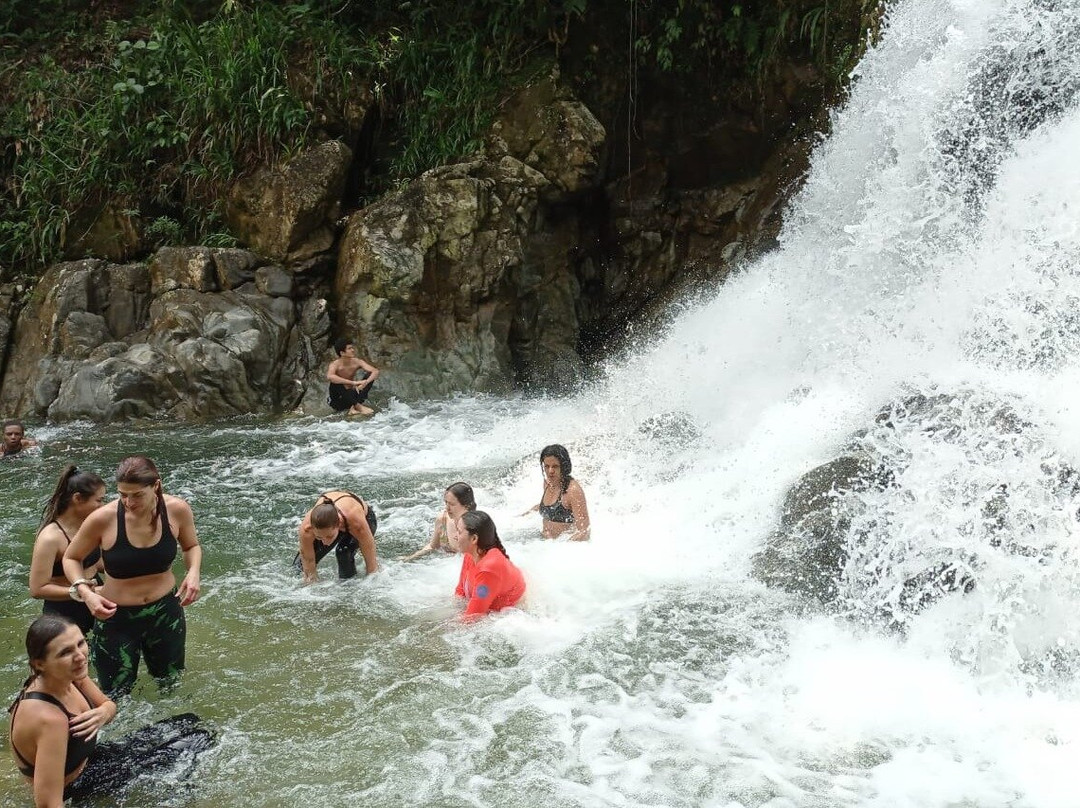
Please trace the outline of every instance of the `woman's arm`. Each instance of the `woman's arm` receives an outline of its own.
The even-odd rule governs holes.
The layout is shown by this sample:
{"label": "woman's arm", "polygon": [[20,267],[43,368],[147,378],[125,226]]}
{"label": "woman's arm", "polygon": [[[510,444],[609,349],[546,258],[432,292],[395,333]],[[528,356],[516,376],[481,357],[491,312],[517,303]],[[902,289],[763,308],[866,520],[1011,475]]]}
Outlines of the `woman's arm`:
{"label": "woman's arm", "polygon": [[63,808],[64,772],[68,738],[68,722],[64,714],[59,711],[50,709],[40,720],[34,764],[33,791],[36,808]]}
{"label": "woman's arm", "polygon": [[366,519],[368,505],[350,501],[351,506],[345,513],[346,525],[351,533],[358,541],[360,550],[365,562],[366,573],[370,574],[378,571],[375,540]]}
{"label": "woman's arm", "polygon": [[467,621],[475,619],[489,612],[498,590],[499,577],[489,570],[477,569],[472,582],[473,586],[467,606],[462,618]]}
{"label": "woman's arm", "polygon": [[177,595],[181,606],[191,605],[199,598],[201,586],[201,571],[202,549],[197,537],[192,510],[187,502],[179,498],[170,497],[167,501],[167,511],[170,516],[175,516],[178,522],[177,540],[183,553],[183,559],[187,572],[177,591]]}
{"label": "woman's arm", "polygon": [[87,677],[74,683],[92,707],[88,710],[77,715],[68,722],[71,732],[82,738],[88,739],[96,735],[99,730],[114,719],[117,713],[116,704],[104,694],[92,679]]}
{"label": "woman's arm", "polygon": [[53,564],[61,548],[67,546],[61,545],[62,535],[55,525],[50,524],[41,530],[36,537],[32,553],[29,578],[29,588],[31,597],[45,600],[60,601],[69,599],[68,587],[52,583],[52,574]]}
{"label": "woman's arm", "polygon": [[315,540],[313,530],[310,525],[310,511],[304,518],[298,529],[299,547],[299,552],[303,574],[303,580],[305,584],[312,583],[318,580],[316,557],[314,547]]}
{"label": "woman's arm", "polygon": [[583,490],[576,480],[572,480],[568,488],[566,496],[570,510],[574,518],[573,526],[574,530],[568,538],[572,541],[581,541],[590,539],[590,521],[587,504]]}
{"label": "woman's arm", "polygon": [[[111,519],[116,519],[116,508],[106,505],[91,513],[86,519],[65,551],[62,564],[65,574],[69,581],[74,582],[84,576],[83,560],[96,548],[100,548],[103,535]],[[111,618],[115,614],[116,604],[98,595],[88,583],[77,588],[89,611],[97,618],[104,620]]]}

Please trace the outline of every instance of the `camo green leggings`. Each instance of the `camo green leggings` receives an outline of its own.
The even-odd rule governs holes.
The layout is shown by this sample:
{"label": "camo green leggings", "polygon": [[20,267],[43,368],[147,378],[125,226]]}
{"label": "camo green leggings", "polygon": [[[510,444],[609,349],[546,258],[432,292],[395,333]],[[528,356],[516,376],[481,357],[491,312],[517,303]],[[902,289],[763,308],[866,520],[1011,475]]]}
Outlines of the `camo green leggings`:
{"label": "camo green leggings", "polygon": [[134,686],[141,656],[145,656],[147,668],[153,677],[166,682],[175,680],[185,664],[186,623],[184,611],[175,595],[175,590],[157,601],[139,606],[120,606],[109,620],[97,621],[90,639],[90,652],[102,690],[111,696],[129,693]]}

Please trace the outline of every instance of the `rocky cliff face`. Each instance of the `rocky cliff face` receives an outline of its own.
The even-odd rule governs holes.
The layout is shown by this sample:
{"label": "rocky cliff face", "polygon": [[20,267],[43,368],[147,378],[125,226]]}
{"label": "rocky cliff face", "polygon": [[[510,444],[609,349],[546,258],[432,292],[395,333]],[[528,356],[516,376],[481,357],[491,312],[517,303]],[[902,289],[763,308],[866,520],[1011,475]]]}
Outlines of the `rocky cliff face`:
{"label": "rocky cliff face", "polygon": [[[412,399],[475,391],[505,392],[521,387],[566,393],[584,378],[587,366],[633,320],[692,280],[716,282],[776,232],[778,204],[800,167],[801,144],[774,113],[769,124],[734,112],[694,125],[664,121],[671,111],[660,93],[634,144],[617,131],[617,108],[598,96],[599,117],[553,75],[524,89],[506,105],[482,152],[465,162],[435,169],[368,206],[340,219],[343,189],[356,157],[348,145],[333,140],[237,182],[225,206],[232,231],[248,249],[166,248],[142,264],[86,260],[56,265],[46,273],[21,311],[0,307],[0,360],[7,350],[0,411],[53,419],[147,417],[202,418],[303,407],[306,412],[326,413],[324,375],[332,336],[351,337],[368,360],[383,369],[375,395]],[[807,77],[794,76],[781,107],[805,115]],[[631,165],[612,165],[613,154],[629,154]]]}

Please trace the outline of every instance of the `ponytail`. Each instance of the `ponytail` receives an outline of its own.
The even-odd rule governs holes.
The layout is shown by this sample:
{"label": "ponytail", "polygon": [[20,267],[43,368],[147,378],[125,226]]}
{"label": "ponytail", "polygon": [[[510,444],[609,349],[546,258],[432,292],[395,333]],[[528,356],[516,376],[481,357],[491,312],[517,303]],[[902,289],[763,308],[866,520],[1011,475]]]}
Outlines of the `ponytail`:
{"label": "ponytail", "polygon": [[52,495],[42,512],[42,520],[39,527],[39,531],[67,511],[76,493],[85,498],[89,498],[106,486],[103,480],[99,475],[91,472],[81,471],[73,464],[69,464],[62,472]]}

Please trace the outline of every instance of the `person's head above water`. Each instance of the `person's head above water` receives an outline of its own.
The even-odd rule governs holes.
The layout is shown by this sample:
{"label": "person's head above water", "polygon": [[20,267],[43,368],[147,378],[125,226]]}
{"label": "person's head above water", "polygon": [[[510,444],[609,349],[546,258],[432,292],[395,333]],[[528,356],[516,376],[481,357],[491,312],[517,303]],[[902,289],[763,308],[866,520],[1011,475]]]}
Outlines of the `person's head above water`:
{"label": "person's head above water", "polygon": [[491,549],[497,548],[508,558],[508,554],[497,532],[496,526],[491,518],[486,512],[473,510],[465,512],[460,518],[460,524],[466,535],[465,539],[462,543],[462,550],[468,553],[468,545],[474,541],[478,555],[482,556]]}
{"label": "person's head above water", "polygon": [[[477,505],[472,487],[468,484],[464,482],[456,482],[447,487],[444,492],[444,502],[449,512],[452,508],[455,510],[459,508],[465,511],[472,511],[476,509]],[[456,516],[460,514],[451,513],[450,516]]]}
{"label": "person's head above water", "polygon": [[25,429],[21,421],[13,419],[3,421],[3,433],[4,449],[5,453],[17,452],[22,449],[25,433]]}
{"label": "person's head above water", "polygon": [[572,464],[568,451],[563,445],[553,444],[542,448],[540,455],[540,461],[545,479],[550,483],[560,482],[561,490],[565,492],[571,480]]}
{"label": "person's head above water", "polygon": [[164,497],[160,474],[152,460],[143,455],[132,455],[121,459],[116,474],[117,489],[121,503],[126,510],[147,515],[152,525],[156,522],[159,513],[164,504]]}
{"label": "person's head above water", "polygon": [[336,537],[341,524],[341,514],[335,503],[328,498],[324,496],[321,501],[312,508],[309,517],[311,526],[317,540],[327,543]]}
{"label": "person's head above water", "polygon": [[96,473],[80,470],[74,465],[68,465],[62,473],[51,498],[43,510],[41,525],[43,527],[68,511],[73,505],[90,508],[91,504],[95,508],[102,504],[106,488],[104,480]]}
{"label": "person's head above water", "polygon": [[[35,619],[28,628],[25,643],[29,665],[33,676],[42,675],[50,661],[50,652],[55,655],[56,649],[49,649],[57,638],[70,634],[70,638],[77,643],[83,639],[82,632],[66,617],[56,614],[43,614]],[[76,631],[79,637],[74,637]]]}

